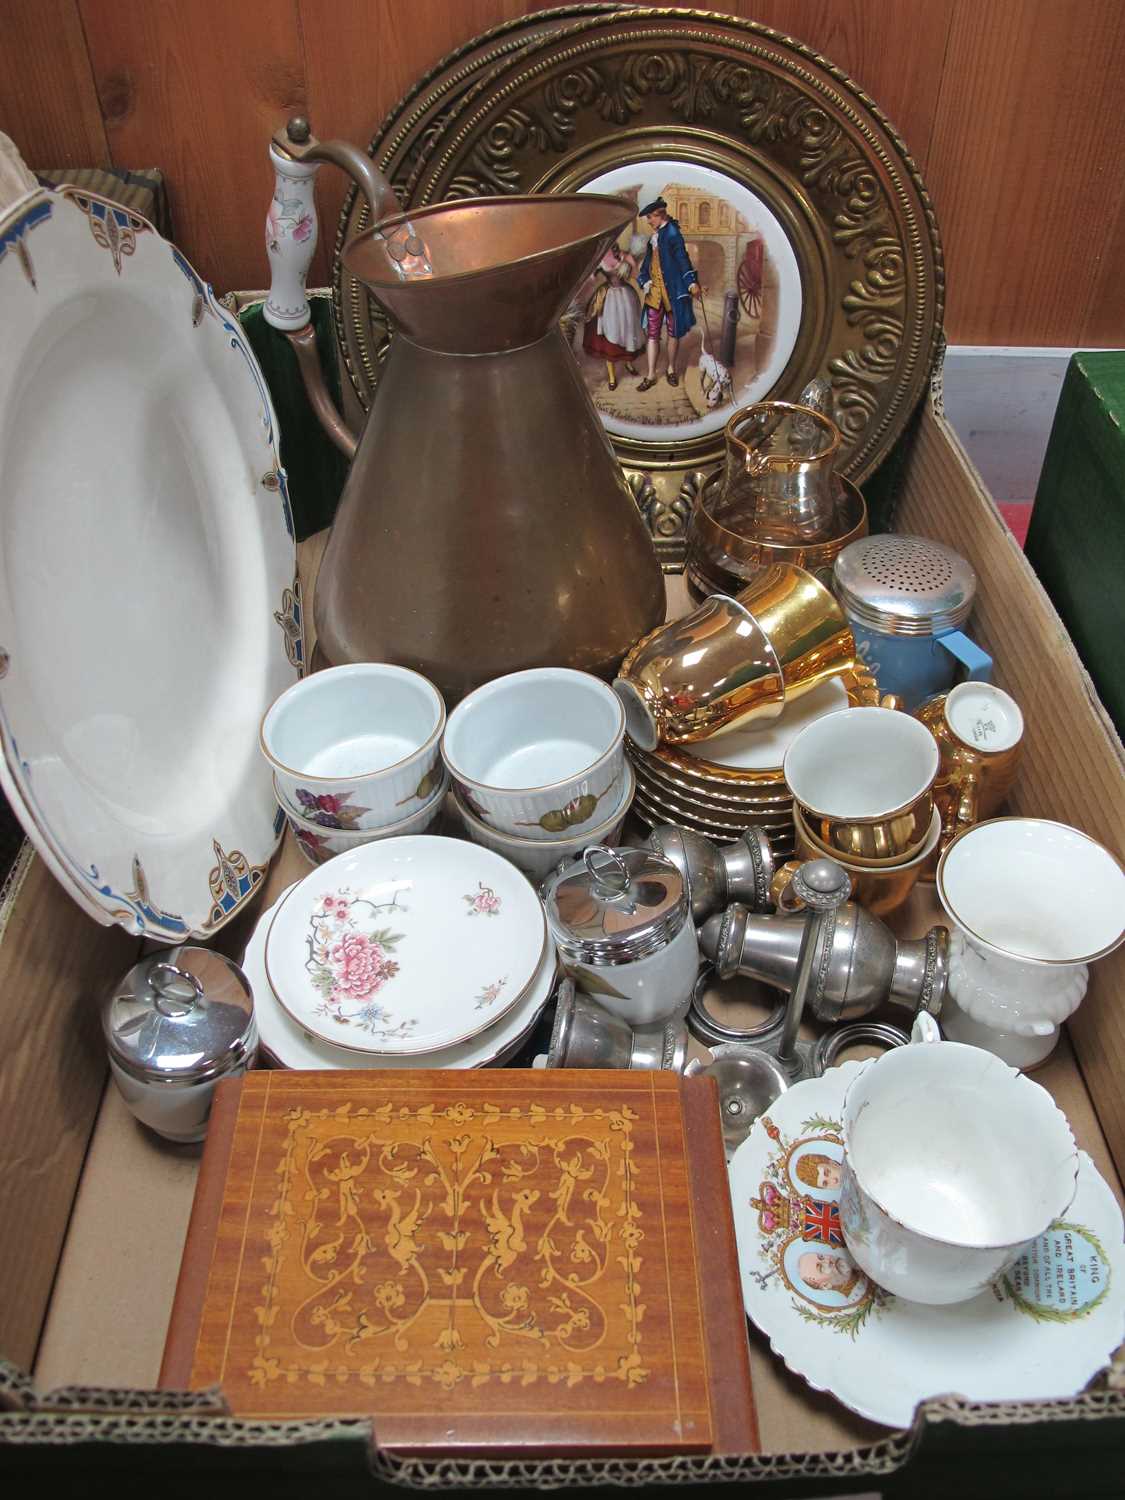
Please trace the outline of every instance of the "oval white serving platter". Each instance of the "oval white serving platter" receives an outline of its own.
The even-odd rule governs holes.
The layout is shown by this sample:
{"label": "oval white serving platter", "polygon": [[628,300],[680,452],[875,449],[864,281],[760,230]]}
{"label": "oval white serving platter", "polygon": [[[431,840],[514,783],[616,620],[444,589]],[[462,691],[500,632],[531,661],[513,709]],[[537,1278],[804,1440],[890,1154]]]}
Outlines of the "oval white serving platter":
{"label": "oval white serving platter", "polygon": [[259,366],[241,330],[178,251],[137,213],[70,187],[21,199],[0,221],[0,611],[0,784],[37,849],[71,895],[94,918],[164,942],[208,938],[255,893],[283,829],[267,766],[257,751],[257,727],[265,708],[302,670],[302,631],[293,528],[273,409]]}

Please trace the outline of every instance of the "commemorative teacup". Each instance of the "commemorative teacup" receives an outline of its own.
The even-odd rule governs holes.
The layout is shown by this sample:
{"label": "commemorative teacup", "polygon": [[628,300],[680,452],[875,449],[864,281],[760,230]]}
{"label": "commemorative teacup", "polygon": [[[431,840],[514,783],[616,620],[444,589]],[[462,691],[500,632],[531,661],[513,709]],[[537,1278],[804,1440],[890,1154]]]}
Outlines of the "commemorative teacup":
{"label": "commemorative teacup", "polygon": [[951,1304],[976,1297],[1067,1210],[1075,1191],[1079,1156],[1067,1122],[1045,1090],[984,1049],[942,1040],[933,1018],[923,1012],[916,1020],[912,1045],[893,1049],[863,1067],[848,1087],[842,1112],[845,1158],[840,1204],[841,1225],[850,1256],[874,1282],[903,1299],[932,1304]]}

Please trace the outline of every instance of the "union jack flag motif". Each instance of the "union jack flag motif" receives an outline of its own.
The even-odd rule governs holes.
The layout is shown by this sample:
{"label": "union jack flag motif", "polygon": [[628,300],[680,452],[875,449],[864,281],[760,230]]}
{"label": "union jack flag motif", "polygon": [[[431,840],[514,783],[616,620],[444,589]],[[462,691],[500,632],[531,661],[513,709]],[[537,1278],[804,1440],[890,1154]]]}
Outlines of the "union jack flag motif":
{"label": "union jack flag motif", "polygon": [[837,1202],[818,1202],[806,1197],[803,1201],[803,1240],[819,1242],[831,1246],[843,1246],[844,1240],[840,1224],[839,1207]]}

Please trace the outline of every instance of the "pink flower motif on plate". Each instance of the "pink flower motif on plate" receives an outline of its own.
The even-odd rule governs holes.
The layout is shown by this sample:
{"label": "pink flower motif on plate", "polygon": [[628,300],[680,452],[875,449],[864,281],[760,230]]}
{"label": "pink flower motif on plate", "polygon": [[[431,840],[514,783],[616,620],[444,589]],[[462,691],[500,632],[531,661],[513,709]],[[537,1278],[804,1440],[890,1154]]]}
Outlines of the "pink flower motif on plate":
{"label": "pink flower motif on plate", "polygon": [[361,933],[348,932],[331,948],[329,954],[335,982],[330,998],[335,1000],[364,999],[376,993],[399,969],[398,963],[387,956],[382,946]]}
{"label": "pink flower motif on plate", "polygon": [[476,1009],[485,1009],[495,1003],[507,982],[507,976],[485,986],[477,997]]}
{"label": "pink flower motif on plate", "polygon": [[[309,955],[305,967],[321,1001],[316,1013],[328,1016],[341,1025],[358,1027],[384,1037],[407,1035],[417,1022],[412,1019],[399,1022],[382,1007],[371,1004],[371,999],[401,970],[398,960],[391,956],[404,935],[378,922],[385,913],[405,910],[395,901],[377,904],[343,889],[323,895],[310,914],[307,941]],[[347,1010],[354,1002],[363,1002],[360,1011]]]}
{"label": "pink flower motif on plate", "polygon": [[501,901],[492,889],[481,882],[478,886],[478,891],[475,895],[467,894],[462,898],[468,903],[470,916],[481,914],[492,916],[501,914]]}

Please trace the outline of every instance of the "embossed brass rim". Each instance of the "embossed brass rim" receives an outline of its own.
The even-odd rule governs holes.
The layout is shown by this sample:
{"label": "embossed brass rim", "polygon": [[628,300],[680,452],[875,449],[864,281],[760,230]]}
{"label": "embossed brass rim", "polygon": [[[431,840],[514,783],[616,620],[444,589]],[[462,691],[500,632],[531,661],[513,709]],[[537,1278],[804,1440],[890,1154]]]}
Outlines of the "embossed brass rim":
{"label": "embossed brass rim", "polygon": [[[804,287],[805,306],[827,329],[818,347],[807,347],[805,369],[792,359],[770,396],[791,394],[815,374],[830,377],[844,435],[843,473],[858,483],[878,465],[923,393],[940,337],[944,279],[940,239],[927,193],[906,149],[878,108],[844,73],[811,49],[755,23],[705,13],[652,9],[589,15],[572,9],[527,19],[559,28],[477,51],[477,66],[465,66],[463,96],[438,115],[430,108],[453,97],[448,78],[405,119],[400,105],[374,142],[376,159],[396,177],[407,208],[452,197],[574,187],[610,149],[620,165],[624,141],[647,135],[699,160],[707,157],[760,195],[788,231],[803,216],[808,234],[802,276],[818,242],[830,247],[833,285]],[[611,438],[659,541],[683,536],[675,486],[693,480],[721,452],[721,432],[673,444]],[[353,384],[366,405],[377,379],[377,358],[367,349],[366,368],[357,372],[356,357],[370,312],[342,285],[338,259],[334,274],[338,328]],[[353,229],[354,194],[341,217],[339,244]],[[770,177],[785,185],[771,196],[761,185]],[[757,186],[745,177],[748,161],[761,176]],[[488,36],[468,45],[465,56],[487,43]]]}

